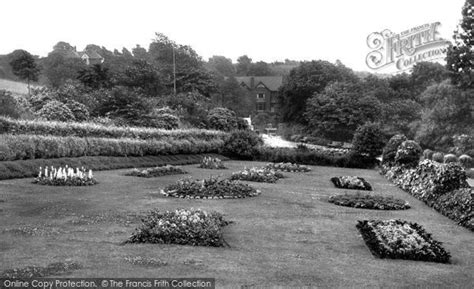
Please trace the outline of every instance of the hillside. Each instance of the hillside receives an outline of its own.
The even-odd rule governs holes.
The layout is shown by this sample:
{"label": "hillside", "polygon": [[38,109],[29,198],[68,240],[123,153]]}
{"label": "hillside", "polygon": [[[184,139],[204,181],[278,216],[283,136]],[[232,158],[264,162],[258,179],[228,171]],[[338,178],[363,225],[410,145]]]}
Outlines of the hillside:
{"label": "hillside", "polygon": [[[20,82],[4,79],[0,79],[0,90],[6,90],[16,94],[27,94],[28,92],[27,84],[22,82]],[[37,85],[31,85],[31,87],[37,87]]]}

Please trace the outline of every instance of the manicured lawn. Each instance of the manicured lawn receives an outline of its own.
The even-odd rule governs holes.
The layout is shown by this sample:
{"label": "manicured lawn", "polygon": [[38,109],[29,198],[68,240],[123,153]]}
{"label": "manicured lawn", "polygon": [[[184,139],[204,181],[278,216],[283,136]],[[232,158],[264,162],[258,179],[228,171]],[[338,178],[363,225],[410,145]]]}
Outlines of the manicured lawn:
{"label": "manicured lawn", "polygon": [[[50,187],[31,184],[32,179],[19,179],[0,181],[0,271],[34,265],[44,267],[56,262],[72,262],[80,264],[81,268],[62,276],[73,277],[212,277],[217,278],[217,286],[313,286],[323,288],[415,288],[471,288],[474,283],[474,233],[456,224],[396,187],[374,170],[361,170],[311,166],[312,171],[307,173],[284,173],[287,177],[274,184],[247,182],[262,192],[259,196],[245,199],[203,200],[168,198],[159,194],[159,190],[186,175],[166,176],[146,179],[123,175],[129,170],[102,171],[94,173],[100,184],[89,187]],[[224,213],[226,219],[235,222],[224,228],[224,238],[230,247],[197,247],[173,245],[139,244],[122,245],[139,222],[139,214],[154,208],[165,210],[191,207]],[[452,254],[452,264],[443,264],[401,260],[379,259],[372,255],[356,229],[357,220],[399,218],[420,224]],[[379,211],[337,206],[327,202],[328,197],[345,191],[334,187],[329,178],[340,175],[355,175],[365,178],[373,187],[375,193],[403,199],[410,203],[411,209],[400,211]],[[265,163],[226,161],[226,170],[199,169],[196,165],[182,166],[194,178],[222,175],[228,176],[244,167],[261,166]],[[126,260],[142,260],[138,257],[154,259],[146,264]]]}

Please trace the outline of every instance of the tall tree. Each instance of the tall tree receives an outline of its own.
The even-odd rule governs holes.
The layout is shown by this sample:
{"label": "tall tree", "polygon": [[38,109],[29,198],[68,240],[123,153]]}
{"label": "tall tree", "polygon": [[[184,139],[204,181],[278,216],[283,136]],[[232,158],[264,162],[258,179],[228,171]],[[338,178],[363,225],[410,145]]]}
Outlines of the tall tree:
{"label": "tall tree", "polygon": [[236,112],[237,116],[243,116],[248,117],[248,113],[252,110],[252,104],[248,90],[244,89],[237,81],[234,77],[230,77],[220,83],[219,88],[220,106],[228,108]]}
{"label": "tall tree", "polygon": [[273,73],[270,67],[266,62],[260,61],[251,65],[248,72],[247,73],[248,76],[269,76],[273,75]]}
{"label": "tall tree", "polygon": [[77,79],[78,73],[81,70],[87,67],[85,63],[79,58],[75,57],[68,57],[56,52],[51,52],[48,56],[43,62],[44,74],[48,81],[49,85],[56,88],[61,86],[63,84],[69,79]]}
{"label": "tall tree", "polygon": [[23,80],[26,80],[28,85],[28,94],[30,97],[30,81],[37,81],[40,70],[38,66],[35,61],[34,57],[28,52],[24,50],[16,50],[10,54],[11,59],[10,65],[14,74]]}
{"label": "tall tree", "polygon": [[242,56],[241,56],[237,59],[236,72],[238,76],[247,76],[250,69],[252,65],[252,59],[247,56],[248,55],[244,55]]}
{"label": "tall tree", "polygon": [[94,89],[106,88],[110,86],[111,82],[110,80],[109,69],[100,64],[95,64],[95,65],[82,69],[78,73],[78,79],[81,83],[87,87]]}
{"label": "tall tree", "polygon": [[455,43],[449,47],[447,55],[447,68],[450,72],[450,75],[453,83],[458,85],[463,88],[474,88],[474,52],[473,48],[474,42],[474,0],[466,0],[466,1],[462,9],[462,19],[458,27],[453,36]]}
{"label": "tall tree", "polygon": [[210,71],[215,72],[225,77],[229,77],[234,76],[236,72],[231,59],[227,58],[223,56],[214,56],[210,58],[209,59],[209,60],[206,65],[206,66]]}

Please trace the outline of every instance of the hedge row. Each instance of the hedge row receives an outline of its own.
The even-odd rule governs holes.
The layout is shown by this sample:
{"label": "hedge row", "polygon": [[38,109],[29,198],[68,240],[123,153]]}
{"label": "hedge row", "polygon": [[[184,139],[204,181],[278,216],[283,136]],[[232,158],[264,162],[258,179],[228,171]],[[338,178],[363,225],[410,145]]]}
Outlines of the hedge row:
{"label": "hedge row", "polygon": [[151,128],[129,127],[106,126],[94,123],[61,122],[45,121],[18,120],[0,116],[0,134],[32,134],[41,135],[64,136],[89,137],[104,138],[130,138],[146,140],[155,139],[161,139],[167,137],[171,137],[175,139],[185,139],[192,138],[204,140],[211,140],[217,138],[223,139],[227,134],[226,132],[198,129],[186,129],[168,130]]}
{"label": "hedge row", "polygon": [[94,156],[134,156],[188,154],[212,153],[218,152],[224,144],[224,140],[217,138],[209,140],[196,139],[192,137],[185,139],[164,138],[160,140],[151,139],[147,140],[120,138],[122,139],[94,138],[64,137],[50,136],[27,135],[0,135],[0,161],[8,161],[43,158],[43,159],[69,157]]}
{"label": "hedge row", "polygon": [[417,167],[413,169],[402,166],[396,166],[390,167],[385,164],[382,168],[382,173],[400,187],[446,216],[456,221],[461,225],[474,231],[474,195],[466,180],[466,172],[456,163],[442,164],[429,160],[425,160],[419,163]]}
{"label": "hedge row", "polygon": [[92,171],[119,169],[162,166],[167,164],[172,165],[179,165],[196,164],[200,162],[203,157],[207,156],[214,157],[225,158],[219,155],[211,154],[206,154],[202,155],[180,155],[158,156],[132,157],[116,157],[92,156],[73,158],[41,159],[30,160],[10,161],[0,162],[0,180],[8,179],[36,177],[40,167],[51,166],[58,167],[67,165],[71,167],[83,167],[94,170]]}

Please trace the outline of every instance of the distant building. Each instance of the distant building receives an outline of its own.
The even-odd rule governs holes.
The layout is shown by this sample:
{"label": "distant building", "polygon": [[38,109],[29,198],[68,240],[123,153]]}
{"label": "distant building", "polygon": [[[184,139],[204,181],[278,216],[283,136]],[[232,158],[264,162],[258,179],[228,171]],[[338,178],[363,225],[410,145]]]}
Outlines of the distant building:
{"label": "distant building", "polygon": [[246,76],[244,77],[236,77],[237,82],[243,87],[244,87],[250,91],[251,99],[253,104],[254,110],[248,113],[254,114],[253,115],[264,112],[272,115],[278,113],[278,91],[282,84],[283,78],[282,76]]}
{"label": "distant building", "polygon": [[81,59],[88,65],[102,64],[104,62],[104,58],[96,52],[94,51],[76,51],[76,47],[73,48],[73,49],[67,52],[66,57],[76,58],[80,58]]}

